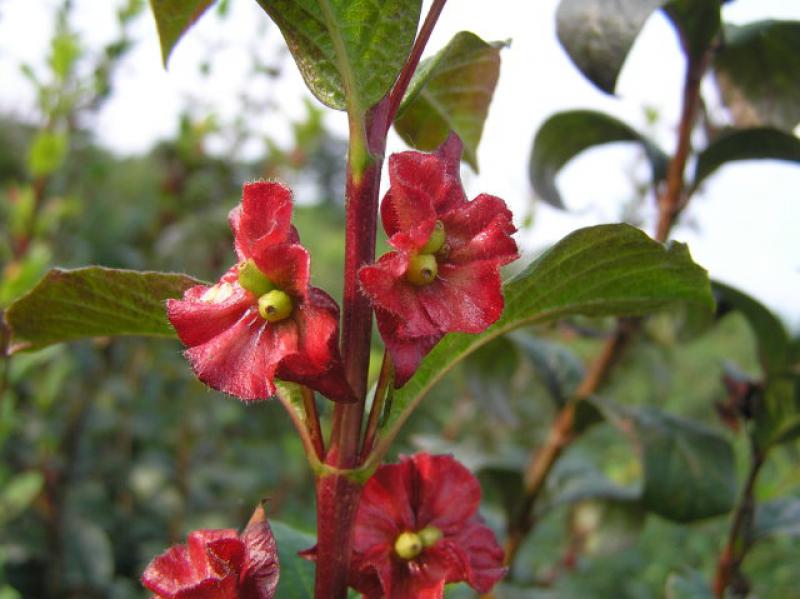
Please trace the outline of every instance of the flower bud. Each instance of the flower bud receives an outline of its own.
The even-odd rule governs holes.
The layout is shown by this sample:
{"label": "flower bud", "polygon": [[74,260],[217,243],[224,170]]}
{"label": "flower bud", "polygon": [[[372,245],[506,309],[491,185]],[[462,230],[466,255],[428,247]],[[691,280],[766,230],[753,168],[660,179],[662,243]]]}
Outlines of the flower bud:
{"label": "flower bud", "polygon": [[401,558],[406,560],[410,560],[418,556],[422,551],[423,545],[419,535],[413,532],[407,531],[399,535],[395,542],[394,548],[397,555]]}
{"label": "flower bud", "polygon": [[289,295],[278,289],[274,289],[259,297],[258,303],[258,310],[260,315],[266,320],[273,323],[281,321],[289,317],[293,308],[293,304]]}
{"label": "flower bud", "polygon": [[408,267],[406,273],[406,279],[415,286],[426,286],[434,281],[438,273],[438,265],[435,256],[428,254],[417,254],[410,258]]}
{"label": "flower bud", "polygon": [[275,289],[275,285],[260,270],[252,259],[248,259],[237,265],[238,276],[238,280],[241,287],[253,293],[256,297],[260,297]]}
{"label": "flower bud", "polygon": [[427,242],[419,251],[422,254],[436,254],[444,245],[446,238],[445,230],[443,222],[441,220],[437,220],[435,224],[433,232]]}
{"label": "flower bud", "polygon": [[443,536],[441,530],[433,526],[427,526],[417,533],[424,548],[428,548],[436,544]]}

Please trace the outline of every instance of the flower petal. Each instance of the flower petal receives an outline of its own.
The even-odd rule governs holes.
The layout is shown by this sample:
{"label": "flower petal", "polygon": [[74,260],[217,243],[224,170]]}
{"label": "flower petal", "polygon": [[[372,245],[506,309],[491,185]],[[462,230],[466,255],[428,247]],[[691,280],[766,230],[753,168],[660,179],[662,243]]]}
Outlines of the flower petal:
{"label": "flower petal", "polygon": [[396,317],[383,309],[376,308],[375,313],[379,330],[387,350],[392,357],[395,373],[395,380],[394,384],[396,388],[402,387],[416,371],[422,360],[438,342],[442,338],[443,332],[433,335],[417,337],[403,337],[398,331],[402,322]]}
{"label": "flower petal", "polygon": [[257,266],[279,289],[296,298],[304,299],[308,288],[310,276],[310,257],[308,251],[302,246],[298,244],[282,244],[262,248],[252,256]]}
{"label": "flower petal", "polygon": [[[204,343],[220,334],[235,324],[243,314],[253,303],[254,299],[250,293],[235,284],[227,283],[230,294],[221,301],[206,301],[201,298],[213,288],[205,286],[195,286],[186,291],[182,300],[171,299],[167,301],[167,314],[181,341],[188,346],[192,346]],[[218,285],[227,284],[221,281]]]}
{"label": "flower petal", "polygon": [[270,324],[262,319],[255,308],[250,307],[235,324],[207,342],[187,349],[185,354],[193,370],[200,380],[215,389],[238,397],[248,402],[271,397],[275,392],[273,381],[277,365],[285,356],[297,352],[298,344],[297,326],[292,319]]}
{"label": "flower petal", "polygon": [[503,311],[504,301],[501,290],[501,282],[497,265],[490,261],[483,261],[456,265],[440,262],[437,279],[429,285],[418,289],[418,298],[431,322],[435,322],[443,332],[481,333],[499,318]]}
{"label": "flower petal", "polygon": [[362,267],[359,271],[359,277],[363,290],[376,306],[401,318],[396,332],[405,337],[418,337],[436,335],[440,333],[440,328],[430,320],[418,297],[417,288],[405,280],[405,273],[408,267],[408,256],[400,252],[391,252],[382,256],[375,264]]}
{"label": "flower petal", "polygon": [[234,234],[236,252],[240,259],[253,257],[268,247],[286,242],[292,233],[292,228],[290,223],[292,211],[292,195],[290,190],[279,183],[262,181],[244,185],[241,206],[234,209],[229,215],[229,222]]}
{"label": "flower petal", "polygon": [[245,549],[244,563],[239,578],[239,599],[270,599],[274,597],[279,579],[279,563],[276,542],[265,516],[263,508],[259,506],[240,537]]}
{"label": "flower petal", "polygon": [[452,539],[453,543],[462,550],[468,561],[466,580],[473,588],[482,593],[488,593],[493,586],[503,578],[507,572],[507,568],[503,566],[504,552],[497,542],[496,538],[492,530],[482,523],[479,519],[475,518]]}
{"label": "flower petal", "polygon": [[381,466],[369,480],[364,489],[359,505],[355,528],[354,551],[365,555],[377,547],[380,552],[385,548],[393,548],[397,535],[408,530],[415,530],[416,520],[412,506],[412,466],[409,462]]}
{"label": "flower petal", "polygon": [[405,460],[412,463],[417,477],[418,495],[417,520],[420,528],[430,525],[440,529],[446,536],[461,529],[476,512],[480,501],[480,488],[477,480],[471,472],[450,455],[432,455],[425,453],[419,453]]}
{"label": "flower petal", "polygon": [[447,261],[457,263],[489,259],[494,260],[500,265],[510,262],[518,257],[518,250],[515,242],[511,236],[516,230],[512,221],[512,215],[503,200],[492,195],[482,194],[458,209],[449,211],[441,216],[447,235],[448,252]]}

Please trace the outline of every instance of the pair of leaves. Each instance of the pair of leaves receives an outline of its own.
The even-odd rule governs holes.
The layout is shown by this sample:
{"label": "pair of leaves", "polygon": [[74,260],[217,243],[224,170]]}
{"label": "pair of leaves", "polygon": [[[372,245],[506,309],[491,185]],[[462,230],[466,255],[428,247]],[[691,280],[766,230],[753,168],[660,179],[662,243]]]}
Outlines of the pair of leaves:
{"label": "pair of leaves", "polygon": [[[566,209],[556,186],[556,176],[567,163],[580,153],[592,147],[617,142],[632,142],[640,145],[650,163],[654,185],[664,179],[668,157],[654,142],[628,125],[609,115],[592,110],[575,110],[558,113],[552,116],[541,126],[534,139],[529,166],[529,178],[538,196],[552,206]],[[768,126],[727,132],[716,139],[698,154],[691,187],[695,189],[719,168],[730,162],[743,160],[770,159],[800,162],[800,140],[792,134]]]}

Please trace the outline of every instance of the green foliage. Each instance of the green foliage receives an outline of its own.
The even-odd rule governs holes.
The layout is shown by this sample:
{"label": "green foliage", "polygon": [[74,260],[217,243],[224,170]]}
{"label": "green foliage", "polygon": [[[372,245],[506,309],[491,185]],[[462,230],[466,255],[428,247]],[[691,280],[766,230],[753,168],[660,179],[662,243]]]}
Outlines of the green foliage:
{"label": "green foliage", "polygon": [[753,540],[756,541],[778,535],[784,535],[795,538],[800,537],[800,497],[788,497],[760,503],[756,507],[753,529]]}
{"label": "green foliage", "polygon": [[161,47],[163,63],[166,65],[170,55],[181,36],[193,25],[214,2],[214,0],[150,0],[151,7],[156,21]]}
{"label": "green foliage", "polygon": [[607,93],[613,93],[617,79],[630,49],[644,24],[651,14],[666,4],[667,0],[562,0],[558,7],[556,18],[558,39],[577,68],[596,86]]}
{"label": "green foliage", "polygon": [[88,267],[70,271],[54,269],[30,292],[12,304],[8,309],[5,317],[11,333],[10,351],[35,350],[54,343],[95,336],[135,335],[173,336],[174,332],[166,318],[164,303],[166,299],[181,297],[184,290],[200,282],[184,275],[116,270],[99,267]]}
{"label": "green foliage", "polygon": [[569,235],[536,260],[504,287],[506,305],[502,318],[481,335],[449,334],[439,343],[423,362],[412,379],[395,394],[393,407],[382,443],[390,441],[409,414],[433,385],[451,368],[469,354],[498,336],[525,325],[541,323],[576,314],[599,316],[645,314],[680,302],[696,303],[711,309],[710,285],[705,271],[694,263],[684,245],[672,244],[665,248],[634,227],[626,225],[603,225],[578,230]]}
{"label": "green foliage", "polygon": [[534,139],[529,166],[529,177],[534,189],[540,198],[556,208],[566,209],[555,183],[556,176],[562,167],[581,152],[594,146],[623,141],[639,143],[651,164],[653,181],[655,185],[665,177],[667,157],[660,148],[647,138],[626,124],[604,113],[588,110],[573,110],[554,114],[538,130]]}
{"label": "green foliage", "polygon": [[697,188],[706,178],[722,166],[733,161],[773,159],[794,162],[800,162],[800,140],[791,133],[768,127],[760,127],[751,129],[733,130],[725,133],[708,145],[698,156],[694,174],[693,186]]}
{"label": "green foliage", "polygon": [[665,590],[665,595],[666,599],[713,599],[713,595],[709,587],[702,574],[696,571],[685,571],[680,573],[673,573],[668,577]]}
{"label": "green foliage", "polygon": [[719,31],[721,25],[720,0],[671,0],[665,7],[665,12],[677,29],[682,47],[688,58],[694,61],[700,60],[710,46]]}
{"label": "green foliage", "polygon": [[800,121],[800,63],[795,59],[800,53],[800,22],[767,20],[748,24],[743,26],[725,25],[724,42],[714,57],[713,67],[716,80],[724,101],[738,126],[770,125],[791,133]]}
{"label": "green foliage", "polygon": [[316,541],[314,536],[296,529],[280,521],[270,520],[270,526],[277,542],[280,566],[280,576],[276,593],[276,597],[286,597],[292,599],[311,599],[314,595],[314,565],[297,554],[314,546]]}
{"label": "green foliage", "polygon": [[342,0],[257,0],[261,6],[279,27],[308,87],[321,102],[333,108],[346,109],[361,118],[366,110],[381,99],[395,80],[413,43],[421,8],[421,0],[376,0],[369,2],[356,2]]}
{"label": "green foliage", "polygon": [[3,480],[3,487],[0,493],[0,523],[5,524],[27,510],[44,486],[44,479],[41,473],[37,471],[27,471],[15,475],[8,480]]}
{"label": "green foliage", "polygon": [[35,177],[50,175],[61,167],[66,157],[68,146],[68,138],[66,134],[53,132],[44,130],[38,133],[31,144],[28,160],[28,167],[31,174]]}
{"label": "green foliage", "polygon": [[396,130],[408,144],[419,150],[432,151],[440,145],[451,131],[457,133],[464,144],[465,160],[477,171],[477,149],[499,75],[501,43],[488,43],[469,32],[460,32],[436,55],[423,61],[414,76],[399,111],[395,124]]}

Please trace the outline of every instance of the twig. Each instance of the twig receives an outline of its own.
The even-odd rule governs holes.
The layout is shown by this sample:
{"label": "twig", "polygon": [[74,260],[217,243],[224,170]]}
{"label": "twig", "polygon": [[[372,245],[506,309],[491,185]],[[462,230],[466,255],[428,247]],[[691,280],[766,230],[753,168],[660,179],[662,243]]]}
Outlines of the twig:
{"label": "twig", "polygon": [[377,430],[383,411],[387,394],[392,392],[393,388],[394,374],[394,367],[390,354],[385,351],[381,368],[369,416],[361,453],[361,460],[362,464],[366,460],[373,448],[377,432]]}
{"label": "twig", "polygon": [[324,444],[316,402],[313,390],[302,385],[303,404],[306,417],[306,426],[312,443],[315,449],[318,458],[322,460],[325,453]]}

